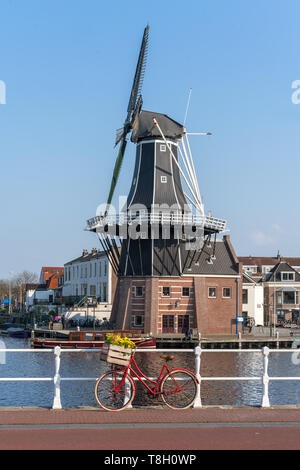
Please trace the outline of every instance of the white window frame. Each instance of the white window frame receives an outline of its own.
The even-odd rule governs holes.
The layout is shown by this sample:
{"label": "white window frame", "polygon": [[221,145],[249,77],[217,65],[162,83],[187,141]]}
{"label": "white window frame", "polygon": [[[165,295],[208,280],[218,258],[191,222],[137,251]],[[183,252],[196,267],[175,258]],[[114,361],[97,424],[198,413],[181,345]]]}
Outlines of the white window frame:
{"label": "white window frame", "polygon": [[[133,326],[138,327],[143,327],[144,325],[144,315],[134,315],[133,318]],[[141,323],[137,324],[136,322],[136,318],[139,317],[141,318]]]}
{"label": "white window frame", "polygon": [[[161,293],[162,297],[170,297],[171,295],[171,290],[170,286],[162,286],[162,291]],[[169,294],[164,294],[164,288],[168,288],[169,290]]]}
{"label": "white window frame", "polygon": [[[279,274],[281,274],[281,281],[286,282],[291,282],[295,281],[295,272],[288,271],[286,272],[283,271]],[[291,276],[292,274],[292,279],[283,279],[283,275],[285,275],[286,274],[288,278],[290,274]]]}
{"label": "white window frame", "polygon": [[[217,287],[215,286],[209,286],[208,289],[208,298],[212,298],[213,299],[217,298]],[[216,292],[215,295],[210,295],[210,289],[215,289]]]}
{"label": "white window frame", "polygon": [[[230,299],[232,296],[232,292],[231,287],[222,287],[222,298],[226,299]],[[226,295],[225,297],[224,292],[225,289],[229,289],[230,293],[230,295],[228,296]]]}
{"label": "white window frame", "polygon": [[[144,297],[144,287],[142,286],[134,286],[134,296],[138,298],[140,298]],[[141,288],[142,292],[141,295],[137,295],[137,288]]]}

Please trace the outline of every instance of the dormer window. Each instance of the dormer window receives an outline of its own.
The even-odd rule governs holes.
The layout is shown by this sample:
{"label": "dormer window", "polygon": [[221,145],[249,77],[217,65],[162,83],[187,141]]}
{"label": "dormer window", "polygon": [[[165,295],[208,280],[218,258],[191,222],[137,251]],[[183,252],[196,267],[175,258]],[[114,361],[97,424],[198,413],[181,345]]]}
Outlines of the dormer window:
{"label": "dormer window", "polygon": [[161,183],[167,183],[167,177],[165,176],[161,176]]}
{"label": "dormer window", "polygon": [[243,268],[246,273],[251,276],[253,274],[257,274],[257,266],[244,266]]}
{"label": "dormer window", "polygon": [[295,281],[295,273],[293,272],[281,272],[281,281]]}

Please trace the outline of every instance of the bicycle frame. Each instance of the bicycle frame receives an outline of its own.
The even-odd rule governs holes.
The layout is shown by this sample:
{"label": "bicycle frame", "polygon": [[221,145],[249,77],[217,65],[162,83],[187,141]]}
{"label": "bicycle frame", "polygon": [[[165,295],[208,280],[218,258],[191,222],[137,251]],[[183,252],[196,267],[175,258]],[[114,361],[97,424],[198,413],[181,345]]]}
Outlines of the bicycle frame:
{"label": "bicycle frame", "polygon": [[[136,362],[132,354],[129,364],[123,372],[124,371],[123,377],[121,381],[118,386],[115,385],[114,391],[117,392],[120,390],[124,383],[129,372],[132,372],[143,385],[145,387],[146,387],[151,394],[156,395],[161,394],[160,386],[165,376],[173,370],[179,370],[191,372],[183,368],[169,369],[166,363],[162,367],[160,374],[157,380],[153,380],[148,377],[141,371]],[[152,382],[150,383],[155,384],[155,388],[150,388],[145,381]],[[112,366],[115,371],[119,371],[118,366]],[[131,367],[132,363],[136,368],[137,372]],[[198,379],[196,377],[197,381],[198,383]]]}

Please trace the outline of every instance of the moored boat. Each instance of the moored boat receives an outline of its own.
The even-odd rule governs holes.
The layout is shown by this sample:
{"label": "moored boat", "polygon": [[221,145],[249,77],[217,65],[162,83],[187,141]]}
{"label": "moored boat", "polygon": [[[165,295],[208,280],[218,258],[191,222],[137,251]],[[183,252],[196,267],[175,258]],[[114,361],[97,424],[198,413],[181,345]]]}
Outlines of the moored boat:
{"label": "moored boat", "polygon": [[86,349],[95,348],[101,348],[105,340],[107,334],[113,333],[122,337],[128,336],[136,345],[136,347],[147,348],[156,348],[156,342],[155,338],[148,336],[142,336],[141,331],[131,330],[126,331],[122,330],[90,331],[84,330],[82,331],[70,331],[68,335],[66,335],[66,339],[62,338],[53,338],[37,337],[33,339],[31,344],[33,348],[53,348],[57,346],[67,349],[70,348]]}
{"label": "moored boat", "polygon": [[30,336],[30,332],[31,331],[20,328],[10,327],[6,329],[8,336],[18,338],[27,338]]}

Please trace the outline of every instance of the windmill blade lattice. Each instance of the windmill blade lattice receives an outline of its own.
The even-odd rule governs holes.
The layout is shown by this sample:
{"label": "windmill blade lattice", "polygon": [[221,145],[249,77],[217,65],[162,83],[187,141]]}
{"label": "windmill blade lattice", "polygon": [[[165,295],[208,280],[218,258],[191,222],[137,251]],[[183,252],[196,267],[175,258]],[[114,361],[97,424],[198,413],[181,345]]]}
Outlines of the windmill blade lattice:
{"label": "windmill blade lattice", "polygon": [[132,122],[138,112],[140,112],[142,105],[142,101],[141,92],[145,70],[148,46],[149,28],[148,24],[144,31],[144,32],[135,74],[131,91],[127,112],[127,116],[123,128],[117,131],[115,146],[120,143],[120,147],[115,165],[110,189],[106,207],[105,215],[107,215],[113,196],[114,192],[119,176],[125,152],[127,142],[126,137],[131,130],[132,126]]}

